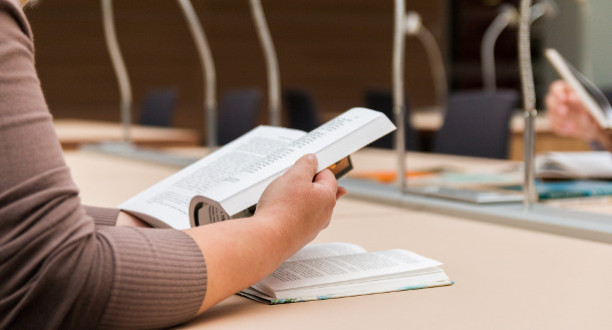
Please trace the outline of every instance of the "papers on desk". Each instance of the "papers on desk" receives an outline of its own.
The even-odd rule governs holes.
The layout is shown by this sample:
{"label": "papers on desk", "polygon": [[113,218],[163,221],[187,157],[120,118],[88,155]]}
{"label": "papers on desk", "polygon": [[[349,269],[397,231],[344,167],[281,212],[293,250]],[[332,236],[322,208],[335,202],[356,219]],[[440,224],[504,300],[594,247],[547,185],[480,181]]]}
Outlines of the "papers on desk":
{"label": "papers on desk", "polygon": [[480,204],[486,204],[505,203],[520,202],[524,200],[524,195],[519,192],[500,189],[489,187],[472,187],[474,188],[462,187],[429,186],[423,187],[409,189],[409,191],[416,194],[465,202]]}
{"label": "papers on desk", "polygon": [[536,156],[536,176],[542,178],[612,178],[612,154],[606,151],[591,151],[587,152],[549,152]]}
{"label": "papers on desk", "polygon": [[[405,172],[409,183],[408,193],[471,203],[484,204],[520,202],[525,198],[522,193],[500,188],[520,184],[522,180],[522,170],[519,164],[514,163],[502,168],[498,167],[495,169],[483,168],[464,170],[448,167],[441,167],[416,171]],[[397,173],[390,171],[356,171],[348,175],[353,178],[376,181],[382,184],[388,184],[396,182]]]}
{"label": "papers on desk", "polygon": [[[439,167],[417,170],[411,170],[406,172],[406,177],[411,186],[447,186],[458,187],[478,185],[481,186],[504,186],[522,183],[522,164],[511,164],[502,169],[498,168],[493,170],[485,168],[479,168],[470,170],[466,170],[449,167]],[[354,170],[346,176],[351,178],[375,181],[384,184],[392,184],[397,182],[397,175],[396,171],[382,170],[374,171]]]}
{"label": "papers on desk", "polygon": [[[588,198],[608,196],[612,195],[612,181],[588,180],[563,180],[561,181],[542,182],[540,181],[536,182],[536,190],[538,195],[538,199],[542,201],[546,200],[576,198]],[[520,191],[522,190],[522,186],[505,187],[511,190]]]}

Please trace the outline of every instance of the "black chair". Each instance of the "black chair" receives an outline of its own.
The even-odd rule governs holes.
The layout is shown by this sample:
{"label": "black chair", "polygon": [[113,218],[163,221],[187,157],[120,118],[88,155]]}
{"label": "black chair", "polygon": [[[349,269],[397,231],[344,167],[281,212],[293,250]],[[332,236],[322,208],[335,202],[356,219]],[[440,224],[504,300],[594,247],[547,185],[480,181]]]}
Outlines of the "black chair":
{"label": "black chair", "polygon": [[261,90],[256,89],[246,88],[244,89],[236,89],[226,92],[220,101],[218,109],[218,144],[223,145],[237,138],[252,129],[257,125],[257,115],[261,106],[262,98]]}
{"label": "black chair", "polygon": [[290,122],[290,127],[302,130],[308,132],[316,128],[320,125],[318,114],[314,98],[311,94],[305,91],[297,89],[286,89],[283,94],[284,102]]}
{"label": "black chair", "polygon": [[142,103],[140,115],[139,124],[143,125],[152,126],[171,127],[173,122],[174,112],[178,97],[178,93],[176,89],[172,88],[161,88],[159,89],[152,89],[147,92]]}
{"label": "black chair", "polygon": [[504,159],[508,158],[508,150],[510,131],[509,124],[512,113],[518,103],[519,93],[513,90],[499,90],[494,92],[478,91],[467,91],[454,93],[449,97],[447,110],[443,125],[438,132],[435,139],[433,151],[437,153]]}
{"label": "black chair", "polygon": [[[393,122],[395,122],[395,117],[393,113],[393,102],[392,93],[387,90],[367,90],[364,95],[365,101],[365,106],[370,109],[379,111],[385,114]],[[410,107],[407,101],[406,104],[407,115],[405,129],[405,144],[406,150],[418,151],[421,149],[419,138],[410,121]],[[371,147],[389,149],[395,148],[395,133],[391,133],[375,141],[367,146]]]}

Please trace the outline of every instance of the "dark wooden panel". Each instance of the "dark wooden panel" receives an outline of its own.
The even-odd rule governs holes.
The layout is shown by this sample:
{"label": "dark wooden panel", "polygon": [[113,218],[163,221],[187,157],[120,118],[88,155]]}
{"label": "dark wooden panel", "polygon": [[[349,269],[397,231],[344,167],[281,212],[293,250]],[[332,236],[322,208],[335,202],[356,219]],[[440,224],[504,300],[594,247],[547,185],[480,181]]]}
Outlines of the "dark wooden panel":
{"label": "dark wooden panel", "polygon": [[[368,88],[390,88],[393,17],[393,1],[349,0],[320,0],[298,1],[264,0],[263,4],[279,56],[282,86],[306,88],[315,94],[321,112],[340,112],[350,107],[362,105],[362,92]],[[46,96],[55,116],[118,120],[118,89],[104,42],[99,1],[90,0],[56,0],[42,2],[26,11],[34,29],[37,52],[37,65]],[[134,1],[115,1],[115,11],[120,43],[127,63],[134,92],[136,110],[147,89],[162,86],[177,86],[180,92],[179,110],[176,125],[184,127],[200,128],[202,120],[203,84],[201,70],[192,41],[176,1],[160,0]],[[253,86],[266,89],[265,67],[246,0],[204,0],[194,2],[205,29],[215,57],[220,94],[230,88]],[[428,63],[421,45],[413,40],[407,40],[406,81],[408,95],[416,106],[434,104],[434,93]],[[427,25],[440,40],[444,40],[445,1],[408,1],[409,8],[421,12]],[[265,121],[266,115],[262,108],[261,120]]]}

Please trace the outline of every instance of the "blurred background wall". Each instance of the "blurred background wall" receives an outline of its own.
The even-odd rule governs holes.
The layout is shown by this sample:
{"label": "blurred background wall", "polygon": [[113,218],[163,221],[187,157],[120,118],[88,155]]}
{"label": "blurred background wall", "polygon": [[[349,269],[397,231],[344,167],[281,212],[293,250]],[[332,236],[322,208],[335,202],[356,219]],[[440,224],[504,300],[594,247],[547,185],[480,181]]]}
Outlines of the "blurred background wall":
{"label": "blurred background wall", "polygon": [[[313,93],[322,112],[340,112],[362,103],[362,92],[367,88],[389,88],[391,79],[392,19],[393,2],[362,0],[318,0],[300,1],[264,0],[263,4],[279,58],[282,86],[303,88]],[[56,118],[73,117],[112,120],[119,120],[117,83],[104,42],[99,1],[91,0],[55,0],[42,2],[27,10],[35,35],[37,67],[48,102]],[[176,1],[164,0],[130,1],[121,0],[114,3],[119,40],[132,82],[136,109],[144,94],[151,87],[178,86],[180,96],[176,121],[177,126],[200,128],[202,119],[203,83],[195,48]],[[192,2],[199,14],[211,46],[217,69],[219,95],[232,88],[253,87],[266,88],[265,67],[246,0],[197,0]],[[408,84],[413,88],[413,102],[417,104],[433,103],[433,88],[425,55],[418,42],[411,40],[406,47],[414,50],[409,53],[406,67]],[[438,38],[444,39],[444,21],[446,6],[441,1],[417,1],[409,7],[419,11]],[[267,115],[262,110],[262,121]]]}
{"label": "blurred background wall", "polygon": [[[367,89],[390,89],[393,18],[393,1],[351,0],[314,0],[302,1],[262,0],[263,5],[279,59],[282,86],[300,88],[312,92],[324,119],[354,106],[363,105],[363,92]],[[31,21],[35,36],[37,66],[49,105],[56,118],[84,118],[119,121],[119,91],[103,37],[99,0],[44,0],[25,11]],[[114,0],[115,15],[119,40],[129,71],[134,93],[134,117],[138,116],[138,107],[147,90],[162,87],[177,87],[180,96],[174,125],[202,130],[203,83],[200,66],[190,34],[176,2],[172,0]],[[407,10],[417,10],[440,44],[446,60],[451,90],[481,88],[480,45],[484,31],[497,14],[500,3],[518,5],[518,1],[476,0],[449,1],[407,0]],[[193,0],[207,34],[216,64],[220,98],[229,89],[248,87],[266,88],[265,67],[250,13],[247,0]],[[533,25],[533,48],[539,96],[544,93],[549,79],[541,55],[544,45],[549,44],[571,50],[573,44],[585,36],[581,29],[587,19],[574,15],[573,0],[559,0],[562,9],[573,5],[561,18]],[[406,46],[406,92],[414,108],[435,105],[434,87],[427,58],[421,44],[416,39],[408,39]],[[496,46],[498,86],[519,89],[518,68],[516,61],[516,29],[507,29],[500,37]],[[587,61],[584,56],[570,52],[567,58]],[[267,117],[264,105],[259,121],[265,124]],[[550,23],[556,33],[546,42]],[[602,31],[591,27],[592,35],[606,36]],[[601,14],[592,17],[607,22]],[[574,37],[567,38],[569,31],[574,31]],[[612,79],[601,78],[605,83]]]}

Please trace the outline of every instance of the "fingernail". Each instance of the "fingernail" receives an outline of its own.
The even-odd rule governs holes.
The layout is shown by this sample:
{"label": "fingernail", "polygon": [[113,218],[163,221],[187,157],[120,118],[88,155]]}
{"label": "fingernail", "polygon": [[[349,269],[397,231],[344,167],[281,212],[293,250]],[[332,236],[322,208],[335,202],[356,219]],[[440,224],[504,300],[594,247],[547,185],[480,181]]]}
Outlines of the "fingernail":
{"label": "fingernail", "polygon": [[308,161],[310,161],[312,163],[316,163],[317,161],[317,159],[315,155],[313,154],[308,154],[307,157]]}

